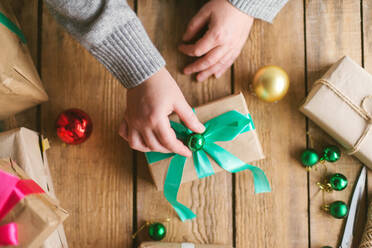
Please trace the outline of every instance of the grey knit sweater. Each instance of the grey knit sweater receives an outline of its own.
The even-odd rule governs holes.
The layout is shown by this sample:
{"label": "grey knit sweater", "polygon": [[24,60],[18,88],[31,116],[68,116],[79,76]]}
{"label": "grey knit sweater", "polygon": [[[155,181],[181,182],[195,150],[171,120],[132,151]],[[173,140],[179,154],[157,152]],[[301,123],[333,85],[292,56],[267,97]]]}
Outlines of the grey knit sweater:
{"label": "grey knit sweater", "polygon": [[[46,3],[52,14],[62,26],[63,26],[127,88],[135,87],[165,66],[165,61],[152,43],[147,34],[140,21],[125,0],[45,0]],[[256,18],[271,22],[279,11],[285,4],[289,0],[229,0],[231,4],[238,8],[245,13]]]}

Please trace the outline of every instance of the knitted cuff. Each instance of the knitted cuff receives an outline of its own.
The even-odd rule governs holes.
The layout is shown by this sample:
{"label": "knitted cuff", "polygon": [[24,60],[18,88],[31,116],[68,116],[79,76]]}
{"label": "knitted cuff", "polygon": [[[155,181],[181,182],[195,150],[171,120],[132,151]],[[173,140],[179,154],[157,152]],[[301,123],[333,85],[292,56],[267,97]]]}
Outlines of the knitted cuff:
{"label": "knitted cuff", "polygon": [[272,23],[273,20],[278,13],[287,2],[289,0],[229,0],[230,3],[243,12],[255,18],[256,18]]}
{"label": "knitted cuff", "polygon": [[97,45],[90,48],[90,52],[127,88],[132,88],[140,84],[151,76],[165,66],[165,62],[160,54],[149,38],[145,30],[140,22],[136,17],[121,26],[115,28],[111,34],[109,35]]}

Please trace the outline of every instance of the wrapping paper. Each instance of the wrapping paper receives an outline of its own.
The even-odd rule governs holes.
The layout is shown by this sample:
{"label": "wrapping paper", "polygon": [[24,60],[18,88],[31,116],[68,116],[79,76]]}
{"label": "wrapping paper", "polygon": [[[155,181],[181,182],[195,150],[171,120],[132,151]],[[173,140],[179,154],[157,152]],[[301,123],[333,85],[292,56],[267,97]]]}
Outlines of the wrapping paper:
{"label": "wrapping paper", "polygon": [[155,242],[144,242],[138,247],[141,248],[232,248],[232,246],[224,245],[209,245],[203,244],[183,243],[173,243]]}
{"label": "wrapping paper", "polygon": [[[41,187],[51,198],[56,199],[52,180],[50,173],[46,154],[45,150],[41,149],[41,143],[42,137],[37,133],[26,128],[18,128],[9,131],[0,133],[0,157],[7,158],[9,157],[17,163],[25,172],[28,176],[38,183]],[[45,241],[41,248],[68,248],[65,232],[61,224]]]}
{"label": "wrapping paper", "polygon": [[[265,157],[259,140],[257,134],[256,129],[242,134],[241,134],[232,141],[228,142],[215,142],[215,143],[228,151],[243,161],[247,163],[262,159]],[[245,115],[249,113],[244,97],[241,93],[239,94],[227,97],[221,99],[201,106],[196,108],[196,114],[201,122],[203,123],[217,116],[230,111],[235,110]],[[164,183],[171,158],[168,158],[149,165],[150,171],[155,184],[158,190],[163,190]],[[181,184],[198,179],[194,164],[193,159],[187,159],[183,172]],[[218,173],[225,170],[217,165],[213,159],[209,159],[215,172]],[[179,122],[179,118],[175,115],[170,116],[171,121]]]}
{"label": "wrapping paper", "polygon": [[[1,219],[0,224],[2,226],[9,223],[15,223],[18,228],[18,235],[19,245],[16,247],[21,247],[36,248],[40,247],[50,234],[66,219],[68,215],[65,210],[59,207],[57,202],[52,199],[45,193],[34,194],[28,195],[14,206],[5,216],[5,218]],[[29,178],[21,168],[17,166],[15,162],[10,159],[0,159],[0,170],[11,175],[13,175],[23,180],[28,180]]]}
{"label": "wrapping paper", "polygon": [[[321,83],[316,83],[310,92],[300,110],[302,112],[335,139],[347,151],[353,151],[354,147],[359,149],[352,154],[371,169],[372,167],[372,133],[370,128],[372,123],[370,118],[372,111],[372,76],[356,63],[348,57],[343,57],[328,70],[320,80]],[[330,83],[332,87],[325,85],[324,82]],[[362,141],[359,146],[359,141]]]}
{"label": "wrapping paper", "polygon": [[0,20],[6,20],[0,23],[0,107],[0,120],[45,101],[49,98],[48,97],[43,87],[37,72],[34,66],[26,44],[22,40],[19,35],[10,28],[5,25],[9,19],[15,27],[19,26],[9,6],[5,2],[0,2]]}
{"label": "wrapping paper", "polygon": [[363,234],[359,247],[360,248],[372,248],[372,202],[371,202],[368,209],[367,215],[367,219],[365,228]]}

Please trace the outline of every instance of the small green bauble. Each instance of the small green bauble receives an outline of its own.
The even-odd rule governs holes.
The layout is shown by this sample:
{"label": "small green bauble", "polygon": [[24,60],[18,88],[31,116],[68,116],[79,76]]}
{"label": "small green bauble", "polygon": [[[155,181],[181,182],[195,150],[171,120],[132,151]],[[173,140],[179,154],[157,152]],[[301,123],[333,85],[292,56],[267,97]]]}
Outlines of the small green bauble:
{"label": "small green bauble", "polygon": [[326,161],[331,162],[335,162],[339,160],[341,156],[341,152],[339,148],[336,146],[331,146],[326,148],[325,148],[323,157]]}
{"label": "small green bauble", "polygon": [[346,188],[348,184],[348,180],[347,179],[343,174],[337,173],[329,177],[329,183],[331,186],[333,190],[340,191]]}
{"label": "small green bauble", "polygon": [[338,219],[341,219],[346,217],[348,213],[348,207],[345,202],[339,201],[335,201],[329,205],[329,211],[332,216]]}
{"label": "small green bauble", "polygon": [[324,246],[321,248],[333,248],[330,246]]}
{"label": "small green bauble", "polygon": [[205,139],[203,135],[195,133],[189,136],[187,144],[190,150],[194,152],[200,150],[201,150],[205,143]]}
{"label": "small green bauble", "polygon": [[163,239],[164,238],[166,234],[166,230],[165,226],[161,223],[154,223],[149,226],[148,233],[151,239],[156,240],[154,241],[159,241]]}
{"label": "small green bauble", "polygon": [[301,160],[302,164],[306,167],[311,167],[315,165],[319,160],[319,157],[315,150],[311,149],[308,149],[304,150],[301,156]]}

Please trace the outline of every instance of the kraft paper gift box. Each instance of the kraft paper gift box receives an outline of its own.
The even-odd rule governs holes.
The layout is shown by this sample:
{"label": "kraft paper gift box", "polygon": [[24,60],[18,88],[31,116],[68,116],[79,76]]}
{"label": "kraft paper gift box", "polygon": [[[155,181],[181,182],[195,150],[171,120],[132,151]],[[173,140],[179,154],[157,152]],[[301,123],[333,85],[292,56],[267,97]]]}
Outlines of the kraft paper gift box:
{"label": "kraft paper gift box", "polygon": [[2,192],[0,195],[0,245],[12,245],[17,244],[17,247],[37,248],[41,247],[43,243],[69,215],[63,209],[59,207],[58,203],[47,195],[36,182],[30,179],[26,174],[15,162],[10,159],[0,159],[0,191]]}
{"label": "kraft paper gift box", "polygon": [[338,142],[345,149],[348,154],[353,155],[370,168],[372,168],[372,133],[370,129],[372,123],[371,119],[372,107],[372,76],[356,63],[346,56],[332,66],[313,86],[300,110],[303,113],[323,129]]}
{"label": "kraft paper gift box", "polygon": [[232,248],[232,246],[224,245],[209,245],[203,244],[183,243],[173,243],[155,242],[145,242],[141,244],[139,248]]}
{"label": "kraft paper gift box", "polygon": [[8,117],[42,102],[47,101],[48,97],[43,87],[37,72],[34,66],[26,44],[20,29],[18,24],[9,6],[2,1],[0,4],[0,86],[0,120]]}
{"label": "kraft paper gift box", "polygon": [[[35,132],[26,128],[19,128],[4,132],[0,132],[0,157],[7,158],[9,157],[17,163],[26,173],[30,178],[37,182],[40,186],[50,197],[54,199],[56,198],[47,160],[46,149],[42,148],[45,140],[42,136]],[[44,248],[69,248],[63,226],[61,224],[45,241],[41,247]]]}
{"label": "kraft paper gift box", "polygon": [[[242,133],[232,141],[226,142],[214,142],[243,161],[248,163],[265,158],[257,133],[255,129],[248,132]],[[235,110],[245,115],[249,113],[244,97],[241,93],[235,95],[226,97],[221,99],[195,108],[196,115],[202,123],[229,111]],[[154,182],[158,190],[163,190],[164,183],[171,158],[168,158],[148,165]],[[192,158],[186,160],[183,172],[181,184],[199,179]],[[209,159],[212,165],[214,172],[217,173],[224,171],[213,159]],[[169,118],[175,122],[179,122],[179,118],[175,115],[173,115]]]}

